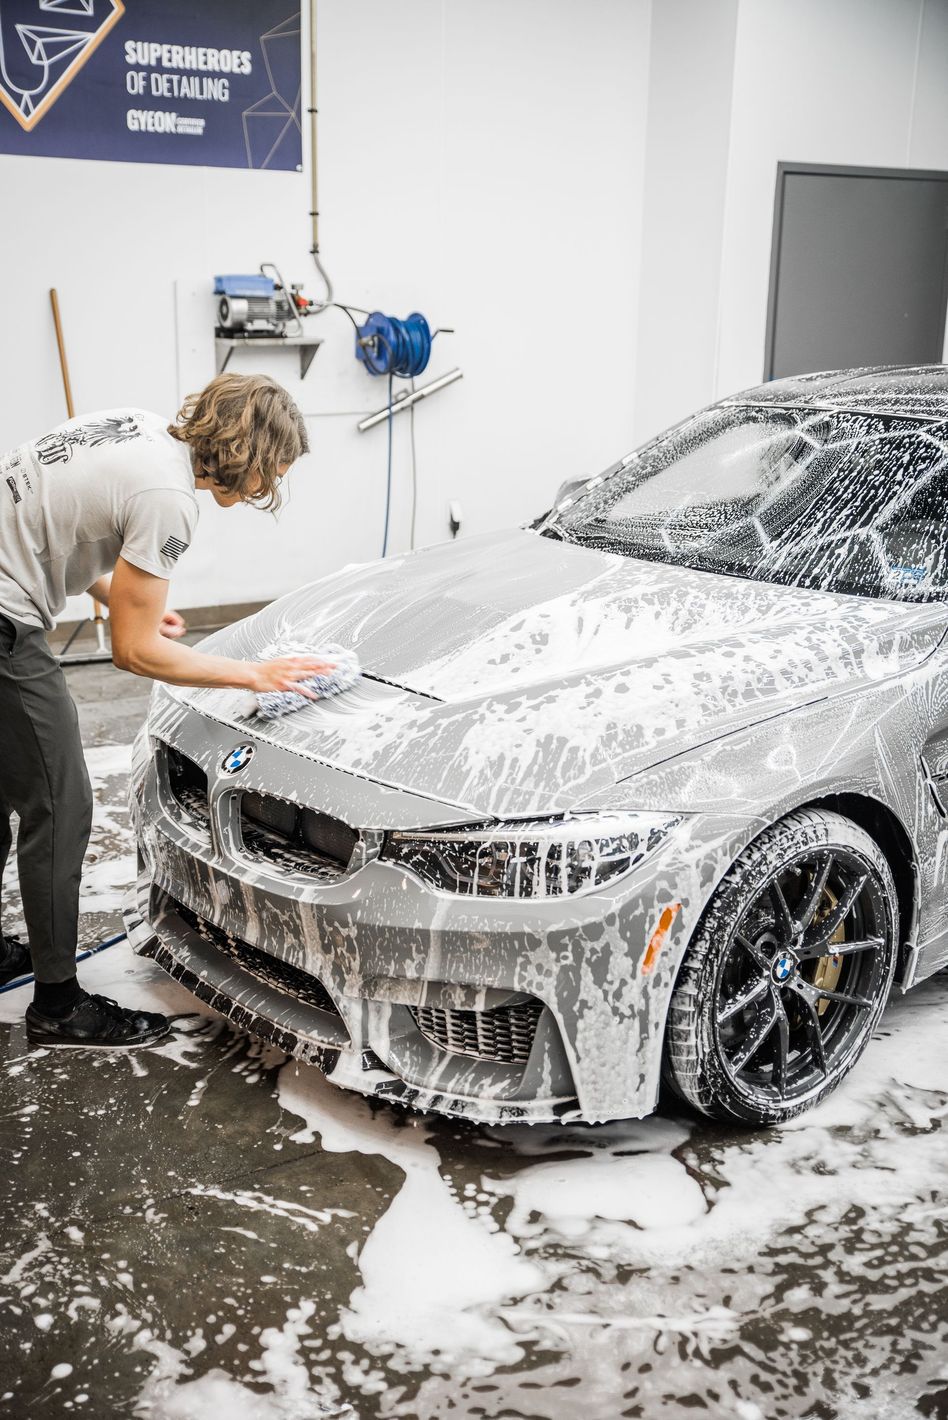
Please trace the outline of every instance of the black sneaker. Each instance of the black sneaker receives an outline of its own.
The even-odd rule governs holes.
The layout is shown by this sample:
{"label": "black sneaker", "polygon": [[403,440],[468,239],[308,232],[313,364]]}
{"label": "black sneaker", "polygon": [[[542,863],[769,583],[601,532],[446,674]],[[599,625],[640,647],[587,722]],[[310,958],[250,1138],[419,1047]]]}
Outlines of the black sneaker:
{"label": "black sneaker", "polygon": [[31,1045],[103,1048],[121,1048],[151,1044],[169,1034],[171,1022],[163,1015],[121,1007],[114,1000],[98,995],[83,993],[82,1000],[62,1019],[42,1015],[31,1003],[26,1012],[27,1039]]}
{"label": "black sneaker", "polygon": [[28,946],[17,937],[0,934],[0,986],[22,976],[29,975],[32,971],[32,961]]}

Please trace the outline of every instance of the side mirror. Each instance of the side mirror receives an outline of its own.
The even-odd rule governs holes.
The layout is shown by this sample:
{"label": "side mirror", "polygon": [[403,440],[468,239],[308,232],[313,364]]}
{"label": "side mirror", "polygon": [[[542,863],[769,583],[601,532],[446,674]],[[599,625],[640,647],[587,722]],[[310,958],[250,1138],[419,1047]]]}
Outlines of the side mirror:
{"label": "side mirror", "polygon": [[587,485],[590,480],[590,474],[566,480],[560,485],[553,501],[553,507],[557,506],[566,498],[574,494]]}
{"label": "side mirror", "polygon": [[590,481],[587,477],[567,479],[559,486],[552,504],[548,509],[529,525],[535,530],[541,529],[554,514],[562,501],[585,486]]}
{"label": "side mirror", "polygon": [[552,515],[562,502],[589,487],[596,485],[617,472],[627,464],[632,461],[633,455],[628,455],[617,463],[609,467],[600,475],[584,475],[566,480],[559,486],[551,508],[530,526],[538,528]]}
{"label": "side mirror", "polygon": [[590,475],[580,476],[566,480],[559,486],[552,504],[549,509],[529,525],[534,529],[540,529],[554,514],[562,501],[570,497],[586,487],[591,481]]}

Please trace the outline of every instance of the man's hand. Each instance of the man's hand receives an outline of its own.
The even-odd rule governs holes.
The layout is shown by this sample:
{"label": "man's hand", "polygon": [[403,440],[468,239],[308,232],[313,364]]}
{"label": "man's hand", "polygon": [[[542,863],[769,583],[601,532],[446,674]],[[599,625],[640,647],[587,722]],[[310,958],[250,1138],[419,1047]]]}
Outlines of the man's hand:
{"label": "man's hand", "polygon": [[178,612],[168,610],[163,613],[158,629],[161,635],[172,640],[178,639],[186,633],[187,628],[184,620]]}
{"label": "man's hand", "polygon": [[294,655],[270,660],[249,666],[252,690],[258,693],[278,691],[293,691],[314,701],[317,697],[299,683],[321,674],[330,673],[336,664],[311,657]]}

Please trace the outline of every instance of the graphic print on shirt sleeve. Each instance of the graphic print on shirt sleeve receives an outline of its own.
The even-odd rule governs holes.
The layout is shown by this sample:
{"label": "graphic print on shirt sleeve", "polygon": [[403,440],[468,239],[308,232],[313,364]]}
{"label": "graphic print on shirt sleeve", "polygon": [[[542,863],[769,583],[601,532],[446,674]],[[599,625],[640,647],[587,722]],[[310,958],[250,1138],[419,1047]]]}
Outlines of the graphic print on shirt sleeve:
{"label": "graphic print on shirt sleeve", "polygon": [[176,562],[180,556],[189,548],[189,544],[172,535],[168,537],[161,549],[161,555],[167,557]]}
{"label": "graphic print on shirt sleeve", "polygon": [[142,437],[142,431],[134,416],[129,414],[109,417],[52,433],[38,440],[35,445],[36,454],[40,464],[47,465],[69,462],[76,447],[93,447],[108,443],[122,443]]}

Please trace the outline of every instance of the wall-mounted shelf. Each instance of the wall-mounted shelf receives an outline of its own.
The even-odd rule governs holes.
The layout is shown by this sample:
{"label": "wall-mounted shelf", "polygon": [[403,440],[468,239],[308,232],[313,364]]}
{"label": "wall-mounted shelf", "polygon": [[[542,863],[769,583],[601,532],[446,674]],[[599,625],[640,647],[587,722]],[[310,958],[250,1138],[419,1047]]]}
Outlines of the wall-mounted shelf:
{"label": "wall-mounted shelf", "polygon": [[300,380],[304,379],[323,340],[316,338],[301,338],[297,337],[233,335],[225,337],[215,336],[216,369],[218,374],[224,372],[235,349],[252,349],[256,347],[295,349],[299,351],[300,365]]}

